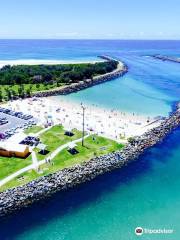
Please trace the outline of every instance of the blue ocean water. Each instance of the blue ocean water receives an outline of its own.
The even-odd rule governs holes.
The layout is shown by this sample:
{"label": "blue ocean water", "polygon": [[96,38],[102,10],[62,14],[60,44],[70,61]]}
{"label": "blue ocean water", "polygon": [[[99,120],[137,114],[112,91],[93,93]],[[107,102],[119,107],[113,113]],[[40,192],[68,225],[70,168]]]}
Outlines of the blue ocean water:
{"label": "blue ocean water", "polygon": [[[0,222],[0,239],[37,240],[41,239],[50,240],[107,240],[133,240],[137,238],[134,232],[135,227],[139,226],[147,228],[163,228],[174,229],[174,233],[170,235],[143,235],[141,239],[171,239],[175,240],[180,239],[180,216],[179,212],[180,204],[180,194],[179,190],[180,180],[180,128],[169,136],[159,145],[150,149],[140,158],[135,162],[124,168],[102,176],[89,183],[84,184],[73,190],[57,194],[50,199],[34,205],[26,210],[22,210]],[[127,41],[55,40],[0,40],[0,60],[9,59],[73,59],[81,60],[94,59],[101,54],[109,54],[124,61],[129,66],[129,72],[123,77],[65,97],[70,101],[81,101],[91,104],[96,104],[105,107],[126,110],[151,115],[167,115],[176,101],[180,99],[180,64],[168,62],[162,62],[147,56],[151,54],[163,54],[180,57],[180,41]]]}
{"label": "blue ocean water", "polygon": [[114,40],[110,41],[96,40],[72,40],[4,40],[0,40],[0,60],[17,59],[54,59],[75,60],[79,61],[84,60],[93,60],[97,59],[97,56],[103,54],[108,54],[124,61],[129,66],[129,72],[123,77],[107,83],[67,96],[66,99],[70,101],[74,101],[83,102],[89,104],[94,104],[108,108],[113,108],[124,111],[135,112],[148,115],[167,115],[171,111],[171,107],[174,101],[178,100],[178,96],[180,95],[180,87],[179,78],[180,80],[179,64],[158,61],[152,58],[146,56],[153,54],[163,54],[176,56],[180,56],[180,41],[120,41]]}

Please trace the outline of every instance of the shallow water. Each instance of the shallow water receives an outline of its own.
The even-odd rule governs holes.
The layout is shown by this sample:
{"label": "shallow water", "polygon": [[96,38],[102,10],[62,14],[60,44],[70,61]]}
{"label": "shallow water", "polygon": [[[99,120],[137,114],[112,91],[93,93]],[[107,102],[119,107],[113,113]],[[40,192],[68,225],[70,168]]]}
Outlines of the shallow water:
{"label": "shallow water", "polygon": [[[180,239],[180,216],[179,212],[180,204],[180,163],[179,159],[180,153],[180,128],[172,134],[161,144],[149,150],[140,158],[128,166],[100,177],[89,183],[84,184],[73,190],[57,194],[49,200],[44,201],[3,220],[0,224],[0,239],[32,240],[95,240],[120,240],[132,240],[136,239],[134,232],[135,227],[139,226],[147,228],[163,228],[174,229],[174,235],[144,235],[140,238],[147,240],[152,239],[171,239],[175,240]],[[114,108],[154,115],[167,115],[175,101],[180,98],[180,64],[159,61],[145,56],[149,54],[159,53],[180,56],[180,42],[142,41],[42,41],[27,41],[12,41],[0,42],[0,59],[20,59],[25,58],[48,59],[91,59],[100,54],[110,54],[123,60],[129,65],[129,73],[122,78],[73,94],[66,98],[74,100],[97,104],[105,107]]]}
{"label": "shallow water", "polygon": [[147,115],[154,116],[160,115],[167,116],[171,110],[172,105],[174,101],[178,100],[178,96],[180,96],[180,81],[179,83],[180,75],[180,68],[179,64],[166,63],[149,58],[150,57],[131,55],[133,56],[124,56],[123,54],[119,57],[116,53],[116,57],[118,56],[118,59],[122,59],[127,64],[129,68],[129,72],[122,77],[112,81],[86,89],[82,91],[66,96],[60,96],[56,99],[65,99],[69,101],[73,101],[82,102],[85,104],[94,104],[100,106],[118,110],[130,112],[134,112]]}

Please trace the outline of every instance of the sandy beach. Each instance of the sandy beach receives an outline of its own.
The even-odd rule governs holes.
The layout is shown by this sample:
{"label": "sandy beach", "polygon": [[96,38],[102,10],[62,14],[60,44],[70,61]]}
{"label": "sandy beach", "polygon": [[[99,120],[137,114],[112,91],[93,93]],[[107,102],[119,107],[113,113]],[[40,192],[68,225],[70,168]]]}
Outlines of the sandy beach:
{"label": "sandy beach", "polygon": [[101,59],[93,60],[81,60],[83,61],[77,60],[47,60],[41,59],[43,60],[31,59],[20,59],[18,60],[0,60],[0,68],[1,68],[6,65],[12,65],[10,66],[17,65],[39,65],[43,64],[48,65],[65,64],[73,64],[90,63],[102,62],[105,61]]}
{"label": "sandy beach", "polygon": [[[160,121],[156,121],[152,118],[133,113],[127,113],[114,110],[110,110],[101,108],[97,106],[91,105],[85,105],[85,131],[98,134],[117,141],[120,142],[125,142],[130,137],[141,135],[148,130],[157,126],[160,124]],[[79,103],[70,102],[52,97],[48,97],[46,98],[35,98],[20,100],[13,101],[6,104],[5,103],[5,107],[17,111],[21,111],[24,113],[33,115],[38,120],[38,124],[44,126],[48,123],[57,124],[61,124],[67,129],[75,129],[82,130],[82,107]]]}

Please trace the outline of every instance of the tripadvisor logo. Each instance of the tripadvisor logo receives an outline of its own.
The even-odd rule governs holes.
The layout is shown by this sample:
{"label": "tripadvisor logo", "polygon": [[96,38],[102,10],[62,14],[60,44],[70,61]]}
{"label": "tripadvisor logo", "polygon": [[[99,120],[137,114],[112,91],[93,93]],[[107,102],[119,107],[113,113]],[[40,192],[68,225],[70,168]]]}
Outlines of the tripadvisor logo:
{"label": "tripadvisor logo", "polygon": [[139,236],[143,234],[143,228],[139,227],[138,226],[135,230],[135,234]]}
{"label": "tripadvisor logo", "polygon": [[138,227],[136,228],[135,229],[135,234],[139,236],[143,234],[171,234],[175,231],[172,229],[164,229],[166,228],[160,229],[161,228],[157,229],[153,229]]}

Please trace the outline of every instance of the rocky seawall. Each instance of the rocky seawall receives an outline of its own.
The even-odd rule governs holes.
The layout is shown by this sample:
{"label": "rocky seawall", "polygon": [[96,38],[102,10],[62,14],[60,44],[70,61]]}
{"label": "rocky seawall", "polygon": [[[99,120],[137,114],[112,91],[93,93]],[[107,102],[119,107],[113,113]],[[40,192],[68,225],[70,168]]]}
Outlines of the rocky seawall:
{"label": "rocky seawall", "polygon": [[99,175],[101,175],[114,169],[119,168],[126,165],[132,161],[138,158],[145,150],[163,140],[173,129],[177,128],[180,124],[180,105],[178,105],[177,109],[159,126],[153,129],[141,136],[133,139],[126,146],[123,150],[102,156],[94,158],[80,165],[76,165],[70,168],[64,169],[55,173],[45,176],[30,182],[26,185],[11,189],[7,190],[4,192],[0,193],[0,217],[4,216],[22,208],[26,207],[33,203],[45,198],[59,191],[65,190],[76,186],[80,184],[93,179]]}
{"label": "rocky seawall", "polygon": [[173,62],[180,63],[180,58],[171,57],[167,56],[159,55],[153,55],[152,57],[159,60],[165,61],[169,61]]}
{"label": "rocky seawall", "polygon": [[[45,97],[59,95],[65,95],[76,92],[105,82],[108,81],[112,80],[124,75],[124,74],[128,72],[128,68],[124,63],[120,62],[119,63],[117,69],[109,73],[104,74],[104,75],[97,76],[92,79],[86,79],[88,80],[77,82],[79,83],[72,84],[52,90],[41,92],[34,93],[33,92],[32,97]],[[106,60],[112,61],[113,59],[109,58],[111,57],[106,57],[105,61]],[[103,56],[100,57],[103,58]]]}

